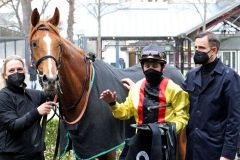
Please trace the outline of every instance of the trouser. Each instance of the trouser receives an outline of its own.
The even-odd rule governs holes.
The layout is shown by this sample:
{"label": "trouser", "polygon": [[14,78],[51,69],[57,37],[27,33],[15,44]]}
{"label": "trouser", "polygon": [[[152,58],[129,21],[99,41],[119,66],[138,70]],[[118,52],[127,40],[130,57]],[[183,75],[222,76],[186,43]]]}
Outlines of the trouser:
{"label": "trouser", "polygon": [[37,153],[26,154],[20,153],[22,154],[10,153],[0,153],[0,160],[45,160],[44,155],[44,153],[42,152],[35,152]]}

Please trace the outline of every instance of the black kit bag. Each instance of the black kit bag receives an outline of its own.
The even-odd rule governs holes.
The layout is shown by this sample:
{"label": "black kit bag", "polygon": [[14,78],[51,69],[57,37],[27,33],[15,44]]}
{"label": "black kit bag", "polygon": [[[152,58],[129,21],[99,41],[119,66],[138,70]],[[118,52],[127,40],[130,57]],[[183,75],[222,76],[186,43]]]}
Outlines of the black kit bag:
{"label": "black kit bag", "polygon": [[137,126],[139,125],[134,125],[134,127],[138,129],[138,132],[131,138],[127,141],[126,145],[128,145],[129,149],[126,158],[126,160],[176,160],[176,135],[175,124],[166,122],[162,124],[152,123],[145,125]]}

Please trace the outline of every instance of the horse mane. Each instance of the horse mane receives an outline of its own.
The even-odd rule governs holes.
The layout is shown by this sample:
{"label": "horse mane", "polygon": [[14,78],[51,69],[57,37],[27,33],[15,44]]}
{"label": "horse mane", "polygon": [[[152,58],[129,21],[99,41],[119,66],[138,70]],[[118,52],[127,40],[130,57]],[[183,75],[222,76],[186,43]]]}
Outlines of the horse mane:
{"label": "horse mane", "polygon": [[86,56],[86,54],[84,50],[80,48],[77,47],[77,46],[67,39],[62,37],[61,40],[63,43],[62,42],[63,49],[66,48],[64,49],[68,48],[69,50],[73,49],[79,51],[77,52],[82,54],[80,55]]}

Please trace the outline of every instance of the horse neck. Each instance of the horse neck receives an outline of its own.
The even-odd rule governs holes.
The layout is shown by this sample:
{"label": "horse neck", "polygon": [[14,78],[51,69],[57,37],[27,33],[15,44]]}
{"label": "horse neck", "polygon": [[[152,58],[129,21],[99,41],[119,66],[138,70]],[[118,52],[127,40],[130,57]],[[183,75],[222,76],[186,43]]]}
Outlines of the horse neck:
{"label": "horse neck", "polygon": [[[83,85],[84,81],[86,81],[86,69],[87,65],[85,56],[82,50],[79,49],[75,46],[67,41],[66,42],[63,47],[63,51],[61,59],[61,64],[59,72],[60,76],[60,82],[62,91],[64,96],[63,97],[67,96],[69,100],[65,100],[66,103],[70,103],[74,101],[78,98],[79,98],[80,92],[84,89],[89,89],[89,83],[87,82],[84,83],[88,83],[84,86]],[[70,98],[68,97],[70,94]]]}

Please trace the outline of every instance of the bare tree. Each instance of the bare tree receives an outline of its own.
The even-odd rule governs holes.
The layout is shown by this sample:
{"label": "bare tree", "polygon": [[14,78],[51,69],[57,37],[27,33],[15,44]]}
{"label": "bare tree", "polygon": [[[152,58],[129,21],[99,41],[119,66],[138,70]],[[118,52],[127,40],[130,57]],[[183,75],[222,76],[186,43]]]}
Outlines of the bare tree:
{"label": "bare tree", "polygon": [[12,28],[16,28],[17,30],[22,31],[22,22],[19,14],[18,13],[20,2],[21,1],[17,1],[11,0],[10,3],[6,4],[7,5],[8,5],[12,8],[14,13],[15,13],[15,16],[17,20],[17,24],[13,23],[10,25]]}
{"label": "bare tree", "polygon": [[74,20],[74,15],[75,7],[74,9],[75,1],[76,0],[66,0],[69,4],[69,10],[68,19],[67,34],[68,38],[72,43],[73,41],[73,34],[74,36],[73,29],[73,24],[75,23]]}
{"label": "bare tree", "polygon": [[[23,10],[22,15],[22,23],[21,22],[19,19],[19,26],[21,26],[20,30],[24,31],[24,32],[26,36],[29,31],[30,23],[30,16],[32,11],[31,4],[32,0],[21,0],[22,12]],[[15,11],[17,17],[19,17],[18,10]],[[24,24],[26,25],[22,26],[22,24]]]}
{"label": "bare tree", "polygon": [[[4,5],[10,6],[15,14],[16,19],[18,24],[14,26],[16,28],[26,36],[27,36],[29,31],[30,25],[30,18],[32,11],[31,2],[34,0],[10,0],[10,2]],[[43,0],[42,3],[41,15],[42,14],[43,14],[48,5],[51,0],[46,0],[48,1]],[[26,64],[29,64],[29,49],[26,48],[25,56]],[[19,8],[21,4],[22,10],[22,15],[20,15],[20,10]],[[26,45],[27,47],[30,45]]]}
{"label": "bare tree", "polygon": [[49,4],[52,0],[46,0],[48,1],[44,0],[42,2],[42,8],[40,13],[39,11],[40,15],[43,15],[47,8]]}
{"label": "bare tree", "polygon": [[105,0],[95,0],[95,3],[89,3],[86,5],[82,4],[88,11],[97,21],[98,26],[97,31],[98,29],[97,42],[97,50],[96,57],[99,59],[103,58],[102,57],[102,46],[101,29],[101,18],[106,15],[111,13],[115,12],[120,9],[126,9],[127,7],[123,5],[124,4],[120,2],[118,3],[108,3],[102,2]]}
{"label": "bare tree", "polygon": [[203,26],[203,31],[207,30],[206,29],[206,18],[207,14],[206,16],[207,12],[207,5],[206,0],[204,0],[204,13]]}
{"label": "bare tree", "polygon": [[[15,28],[21,32],[22,32],[26,35],[28,34],[30,23],[30,18],[32,10],[31,6],[31,2],[34,0],[3,0],[1,1],[0,1],[2,5],[0,6],[6,6],[11,8],[13,13],[14,13],[17,21],[17,24],[13,23],[10,26]],[[43,14],[51,0],[43,0],[42,3],[42,8],[40,14]],[[20,9],[19,8],[21,4],[22,10],[22,15],[19,13]]]}
{"label": "bare tree", "polygon": [[6,5],[12,1],[10,0],[1,0],[0,3],[0,8],[5,6]]}
{"label": "bare tree", "polygon": [[[189,3],[193,4],[194,8],[195,8],[201,19],[203,24],[202,27],[202,31],[205,31],[206,29],[206,25],[207,9],[207,0],[186,0],[182,2]],[[203,15],[197,6],[196,3],[197,5],[197,3],[202,5],[203,7]],[[168,3],[175,4],[179,3],[178,2],[177,0],[168,0]]]}
{"label": "bare tree", "polygon": [[[203,17],[202,15],[198,8],[197,7],[195,3],[193,3],[194,7],[200,16],[203,23],[202,27],[202,31],[206,31],[206,23],[207,9],[207,4],[206,0],[204,0],[203,5],[204,12],[203,13]],[[199,2],[201,5],[201,1],[199,0],[198,0],[198,4]]]}

